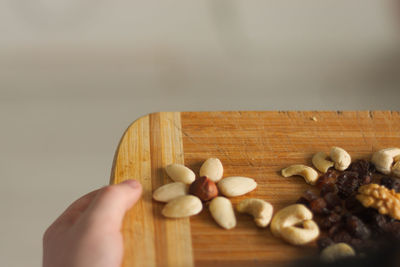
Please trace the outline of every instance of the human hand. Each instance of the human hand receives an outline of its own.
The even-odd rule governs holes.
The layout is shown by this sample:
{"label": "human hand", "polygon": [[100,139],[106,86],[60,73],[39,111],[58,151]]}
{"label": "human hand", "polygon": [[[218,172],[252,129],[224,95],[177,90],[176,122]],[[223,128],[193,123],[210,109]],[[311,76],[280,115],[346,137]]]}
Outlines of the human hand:
{"label": "human hand", "polygon": [[91,192],[77,200],[67,208],[64,212],[46,231],[43,238],[43,267],[118,267],[122,264],[123,250],[123,238],[120,231],[125,212],[132,207],[140,197],[142,190],[140,183],[135,180],[127,180],[119,184],[108,186]]}

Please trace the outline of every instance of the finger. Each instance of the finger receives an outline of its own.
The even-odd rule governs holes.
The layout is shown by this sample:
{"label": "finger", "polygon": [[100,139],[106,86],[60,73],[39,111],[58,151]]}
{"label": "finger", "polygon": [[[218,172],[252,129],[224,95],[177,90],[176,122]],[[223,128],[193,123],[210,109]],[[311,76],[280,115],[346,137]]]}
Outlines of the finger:
{"label": "finger", "polygon": [[106,187],[101,191],[92,203],[85,214],[85,218],[86,222],[119,231],[122,223],[123,218],[127,210],[129,210],[137,201],[140,197],[142,192],[142,188],[139,182],[135,180],[127,180],[122,183]]}
{"label": "finger", "polygon": [[77,217],[88,208],[91,203],[95,198],[98,193],[99,193],[101,189],[97,189],[81,197],[72,203],[56,220],[53,224],[72,223],[76,221]]}

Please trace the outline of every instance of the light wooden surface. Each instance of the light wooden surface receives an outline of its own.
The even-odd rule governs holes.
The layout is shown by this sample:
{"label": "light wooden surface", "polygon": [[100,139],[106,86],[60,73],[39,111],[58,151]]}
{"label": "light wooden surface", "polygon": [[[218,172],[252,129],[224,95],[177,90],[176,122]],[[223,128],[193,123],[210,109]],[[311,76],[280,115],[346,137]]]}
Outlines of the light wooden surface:
{"label": "light wooden surface", "polygon": [[254,178],[258,184],[257,189],[246,196],[231,198],[234,205],[243,198],[258,197],[271,202],[276,210],[294,202],[309,187],[300,177],[284,178],[278,174],[282,168],[294,163],[311,164],[311,154],[320,151],[328,151],[332,145],[343,147],[355,158],[368,158],[373,151],[390,146],[400,146],[400,112],[378,111],[346,112],[209,112],[155,113],[141,118],[130,126],[122,139],[116,155],[111,183],[118,183],[128,178],[136,178],[142,182],[144,189],[143,198],[126,215],[123,231],[125,246],[124,266],[222,266],[264,266],[268,264],[281,265],[302,257],[315,254],[314,244],[301,248],[288,245],[271,235],[269,230],[256,228],[250,216],[237,214],[238,224],[235,229],[228,231],[221,229],[215,224],[206,207],[199,215],[186,219],[173,220],[163,218],[160,213],[163,204],[157,203],[151,200],[152,190],[169,181],[162,168],[172,162],[183,163],[198,173],[201,163],[209,157],[219,157],[224,165],[224,176],[241,175]]}
{"label": "light wooden surface", "polygon": [[189,219],[171,220],[162,217],[161,212],[163,205],[152,201],[152,191],[168,182],[168,178],[163,171],[163,167],[172,163],[179,163],[184,164],[184,157],[182,143],[180,113],[155,113],[141,118],[132,124],[126,132],[120,144],[115,164],[113,183],[118,183],[129,178],[134,178],[140,180],[143,186],[143,197],[139,202],[126,216],[123,228],[125,247],[125,254],[123,266],[193,266],[192,244]]}

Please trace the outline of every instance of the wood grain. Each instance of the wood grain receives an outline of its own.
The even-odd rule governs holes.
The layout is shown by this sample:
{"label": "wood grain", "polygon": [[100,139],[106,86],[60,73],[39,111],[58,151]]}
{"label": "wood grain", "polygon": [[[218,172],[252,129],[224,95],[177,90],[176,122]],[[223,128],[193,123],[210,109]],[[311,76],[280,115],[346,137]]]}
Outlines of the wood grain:
{"label": "wood grain", "polygon": [[[150,115],[151,156],[153,189],[154,190],[160,186],[173,181],[165,175],[164,167],[172,163],[184,164],[184,157],[181,133],[180,113],[156,113]],[[158,266],[176,266],[178,267],[193,266],[192,244],[189,218],[177,219],[167,219],[161,215],[161,211],[165,203],[154,203],[154,211],[153,215],[155,219],[154,229],[155,234],[156,256]]]}
{"label": "wood grain", "polygon": [[112,179],[112,183],[119,183],[127,179],[135,178],[140,180],[143,188],[143,194],[141,200],[126,214],[122,229],[124,240],[124,257],[123,266],[143,266],[144,262],[146,266],[156,266],[155,255],[156,257],[154,227],[153,204],[151,195],[152,189],[152,178],[150,156],[149,116],[145,116],[133,123],[126,132],[119,146],[118,152],[115,160],[114,175]]}
{"label": "wood grain", "polygon": [[162,185],[172,181],[166,175],[164,171],[165,166],[172,163],[179,163],[184,164],[184,158],[181,133],[180,113],[154,113],[139,119],[128,128],[120,144],[115,161],[114,176],[111,183],[118,183],[130,178],[138,179],[143,185],[143,197],[126,215],[122,231],[124,236],[125,252],[123,266],[167,266],[188,267],[193,266],[192,244],[189,219],[165,219],[161,214],[163,203],[152,202],[152,191]]}
{"label": "wood grain", "polygon": [[236,228],[229,231],[219,228],[212,219],[207,209],[189,219],[177,220],[167,220],[160,215],[163,204],[152,202],[151,191],[169,181],[162,168],[171,162],[184,163],[197,173],[203,161],[210,157],[219,157],[224,165],[224,176],[239,175],[253,177],[258,183],[258,188],[246,196],[231,198],[234,204],[246,197],[259,197],[271,202],[276,210],[294,202],[305,190],[311,188],[300,177],[284,178],[278,174],[282,168],[294,163],[311,164],[311,156],[318,151],[328,151],[332,145],[343,147],[355,158],[368,158],[372,152],[385,147],[400,146],[400,112],[381,111],[339,112],[333,111],[308,111],[296,112],[273,111],[269,112],[204,112],[158,113],[143,117],[132,125],[126,132],[119,147],[115,161],[113,183],[132,177],[139,179],[145,188],[143,198],[126,216],[123,229],[125,247],[124,266],[190,266],[194,259],[195,266],[250,266],[281,265],[302,257],[317,253],[312,244],[302,248],[291,246],[272,236],[269,230],[256,228],[250,216],[237,214],[238,224]]}

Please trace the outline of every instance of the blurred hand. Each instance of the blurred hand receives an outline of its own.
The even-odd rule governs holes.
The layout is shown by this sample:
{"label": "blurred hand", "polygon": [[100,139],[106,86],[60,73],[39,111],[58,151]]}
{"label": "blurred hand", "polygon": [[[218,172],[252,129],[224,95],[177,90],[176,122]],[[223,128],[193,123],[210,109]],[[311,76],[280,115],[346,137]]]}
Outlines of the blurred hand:
{"label": "blurred hand", "polygon": [[123,250],[123,238],[120,230],[125,212],[133,206],[140,197],[142,190],[140,183],[135,180],[127,180],[119,184],[108,186],[89,193],[74,202],[66,210],[46,231],[43,238],[43,267],[118,267],[122,264]]}

